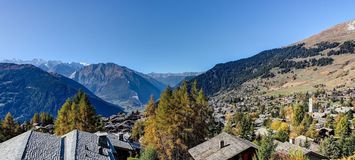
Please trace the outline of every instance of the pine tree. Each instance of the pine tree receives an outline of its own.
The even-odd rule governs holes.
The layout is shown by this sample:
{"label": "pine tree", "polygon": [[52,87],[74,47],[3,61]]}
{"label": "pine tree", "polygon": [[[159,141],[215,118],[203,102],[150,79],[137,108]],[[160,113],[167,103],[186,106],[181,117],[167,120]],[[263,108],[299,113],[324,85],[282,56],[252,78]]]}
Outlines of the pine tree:
{"label": "pine tree", "polygon": [[335,159],[340,157],[341,155],[341,150],[339,145],[333,137],[328,137],[330,138],[323,139],[325,140],[321,142],[320,148],[320,152],[324,155],[332,159]]}
{"label": "pine tree", "polygon": [[236,126],[236,134],[240,136],[242,138],[250,140],[252,139],[252,135],[254,131],[253,121],[252,120],[250,116],[248,115],[250,114],[246,114],[242,117],[241,121],[238,122]]}
{"label": "pine tree", "polygon": [[353,155],[353,154],[355,151],[355,136],[354,134],[349,137],[348,137],[344,135],[342,135],[339,141],[341,153],[342,158],[343,157],[347,157]]}
{"label": "pine tree", "polygon": [[326,116],[325,127],[327,127],[333,129],[334,129],[334,120],[332,116],[328,115]]}
{"label": "pine tree", "polygon": [[257,152],[256,155],[257,153],[257,158],[260,160],[267,160],[271,158],[271,156],[275,151],[276,146],[273,141],[274,141],[271,135],[271,133],[269,133],[268,136],[263,137],[263,138],[260,143],[260,147],[259,147]]}
{"label": "pine tree", "polygon": [[303,110],[303,106],[299,104],[298,104],[294,106],[293,109],[293,124],[295,125],[299,125],[302,121],[304,117],[305,111]]}
{"label": "pine tree", "polygon": [[306,136],[312,138],[316,138],[318,136],[318,132],[316,130],[316,121],[313,121],[313,122],[310,126],[307,132],[306,131]]}

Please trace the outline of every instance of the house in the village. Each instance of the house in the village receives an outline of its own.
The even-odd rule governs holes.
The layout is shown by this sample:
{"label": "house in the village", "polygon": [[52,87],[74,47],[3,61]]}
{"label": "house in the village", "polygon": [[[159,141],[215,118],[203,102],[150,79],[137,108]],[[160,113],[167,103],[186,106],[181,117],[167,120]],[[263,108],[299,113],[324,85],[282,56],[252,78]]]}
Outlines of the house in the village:
{"label": "house in the village", "polygon": [[[58,136],[46,133],[43,133],[30,130],[0,144],[0,159],[13,160],[28,160],[32,159],[41,160],[80,160],[84,159],[101,160],[124,160],[131,155],[129,151],[115,150],[121,146],[116,146],[119,140],[113,142],[114,135],[91,133],[75,130],[72,131],[62,136]],[[134,151],[140,146],[131,145]],[[130,145],[131,143],[121,142]]]}
{"label": "house in the village", "polygon": [[251,142],[246,140],[223,132],[223,133],[220,134],[211,139],[196,146],[188,150],[188,151],[192,157],[196,160],[217,160],[215,159],[222,160],[251,160],[256,153],[256,151],[258,147],[254,144]]}
{"label": "house in the village", "polygon": [[299,146],[305,146],[310,145],[308,146],[309,148],[307,149],[311,149],[310,150],[315,152],[319,152],[319,144],[315,143],[314,139],[307,137],[303,135],[299,135],[301,136],[296,137],[294,143],[295,144]]}
{"label": "house in the village", "polygon": [[328,158],[318,153],[311,150],[307,149],[303,147],[298,146],[298,145],[287,142],[285,142],[275,141],[276,146],[277,144],[276,150],[275,148],[276,153],[283,154],[288,154],[292,151],[299,151],[303,153],[308,159],[315,160],[321,160],[328,159]]}

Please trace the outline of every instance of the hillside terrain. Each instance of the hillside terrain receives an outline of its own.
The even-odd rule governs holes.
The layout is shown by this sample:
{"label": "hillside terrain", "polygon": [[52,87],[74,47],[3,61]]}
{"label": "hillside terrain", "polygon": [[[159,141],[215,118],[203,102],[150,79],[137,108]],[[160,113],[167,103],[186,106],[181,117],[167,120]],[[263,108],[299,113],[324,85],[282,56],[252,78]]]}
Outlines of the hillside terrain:
{"label": "hillside terrain", "polygon": [[105,64],[101,63],[99,64],[94,64],[87,66],[76,72],[72,79],[84,85],[96,95],[101,98],[111,103],[123,106],[128,110],[137,108],[142,106],[147,103],[151,95],[155,97],[159,97],[162,90],[166,86],[153,79],[142,74],[125,67],[110,63]]}
{"label": "hillside terrain", "polygon": [[204,73],[190,80],[197,80],[199,85],[203,88],[207,95],[216,100],[219,99],[257,95],[277,95],[281,94],[286,95],[299,92],[310,92],[322,89],[330,90],[334,88],[339,89],[345,89],[351,87],[355,87],[355,34],[354,25],[355,21],[350,21],[335,26],[309,38],[289,46],[264,51],[252,57],[216,65],[216,66]]}
{"label": "hillside terrain", "polygon": [[46,72],[32,65],[24,64],[26,65],[21,65],[6,63],[0,63],[0,116],[1,118],[5,116],[7,112],[11,112],[16,119],[21,120],[27,120],[31,118],[35,112],[47,112],[55,116],[56,116],[59,109],[64,103],[69,98],[76,94],[80,90],[86,93],[89,97],[90,102],[94,105],[97,112],[102,115],[108,116],[123,111],[121,107],[109,103],[102,100],[80,84],[70,79],[58,74]]}

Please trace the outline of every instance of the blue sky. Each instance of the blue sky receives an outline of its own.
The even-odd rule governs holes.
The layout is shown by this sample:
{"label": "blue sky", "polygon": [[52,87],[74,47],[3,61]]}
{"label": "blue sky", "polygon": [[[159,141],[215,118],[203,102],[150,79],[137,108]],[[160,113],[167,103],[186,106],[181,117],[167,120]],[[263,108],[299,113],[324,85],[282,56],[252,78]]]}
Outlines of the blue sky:
{"label": "blue sky", "polygon": [[277,0],[260,1],[250,0],[246,1],[228,0],[98,0],[27,0],[23,1],[15,0],[0,0],[0,59],[6,59],[17,58],[26,60],[36,58],[44,59],[93,63],[104,62],[113,62],[145,73],[150,72],[166,72],[205,71],[217,64],[251,56],[263,50],[284,46],[298,41],[336,24],[355,18],[354,6],[355,1],[311,0],[299,0],[295,1]]}

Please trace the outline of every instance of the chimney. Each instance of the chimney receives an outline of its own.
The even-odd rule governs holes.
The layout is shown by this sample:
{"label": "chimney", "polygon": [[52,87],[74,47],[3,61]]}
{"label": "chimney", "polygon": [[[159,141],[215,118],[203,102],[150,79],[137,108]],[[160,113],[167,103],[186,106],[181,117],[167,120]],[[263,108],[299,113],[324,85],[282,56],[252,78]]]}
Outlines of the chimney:
{"label": "chimney", "polygon": [[294,144],[294,140],[295,139],[291,138],[289,139],[289,143]]}
{"label": "chimney", "polygon": [[223,140],[221,140],[219,144],[219,148],[222,149],[225,145]]}
{"label": "chimney", "polygon": [[119,133],[119,135],[118,136],[120,141],[124,141],[123,134],[124,133]]}

